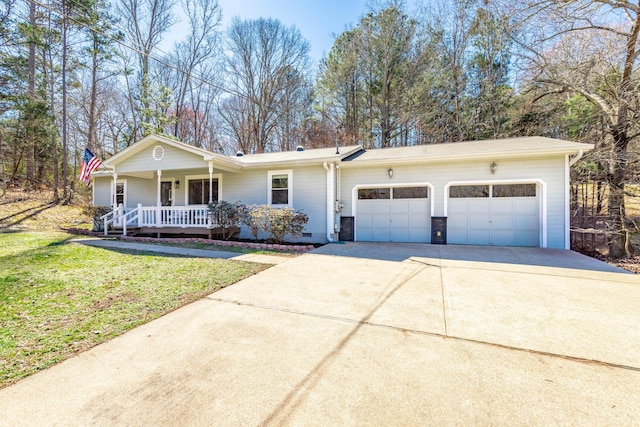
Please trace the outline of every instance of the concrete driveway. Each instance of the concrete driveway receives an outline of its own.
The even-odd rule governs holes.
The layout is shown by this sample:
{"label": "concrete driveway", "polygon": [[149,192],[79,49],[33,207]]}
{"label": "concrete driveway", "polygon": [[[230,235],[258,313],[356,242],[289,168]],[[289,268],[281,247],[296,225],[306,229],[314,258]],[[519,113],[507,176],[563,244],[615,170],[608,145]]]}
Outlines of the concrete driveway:
{"label": "concrete driveway", "polygon": [[640,278],[578,254],[555,250],[354,243],[327,245],[315,251],[280,264],[0,391],[0,425],[462,425],[513,424],[640,425]]}

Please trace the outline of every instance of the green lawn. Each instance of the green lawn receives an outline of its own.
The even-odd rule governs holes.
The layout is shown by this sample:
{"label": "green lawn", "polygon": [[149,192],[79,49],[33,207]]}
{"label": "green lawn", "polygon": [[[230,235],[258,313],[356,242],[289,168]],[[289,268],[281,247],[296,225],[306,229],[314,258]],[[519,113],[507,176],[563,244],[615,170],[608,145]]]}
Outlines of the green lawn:
{"label": "green lawn", "polygon": [[108,250],[67,243],[74,235],[53,231],[0,231],[0,388],[65,359],[76,353],[108,340],[136,326],[151,320],[266,268],[262,265],[225,260],[184,258],[145,253]]}

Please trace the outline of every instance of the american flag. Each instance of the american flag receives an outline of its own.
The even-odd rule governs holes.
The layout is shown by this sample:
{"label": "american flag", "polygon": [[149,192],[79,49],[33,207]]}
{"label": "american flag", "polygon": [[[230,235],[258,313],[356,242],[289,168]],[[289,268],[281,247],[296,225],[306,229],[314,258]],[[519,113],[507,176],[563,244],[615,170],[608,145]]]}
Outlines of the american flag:
{"label": "american flag", "polygon": [[99,160],[89,149],[85,148],[83,159],[80,172],[80,180],[84,182],[88,186],[90,186],[90,182],[91,172],[103,165]]}

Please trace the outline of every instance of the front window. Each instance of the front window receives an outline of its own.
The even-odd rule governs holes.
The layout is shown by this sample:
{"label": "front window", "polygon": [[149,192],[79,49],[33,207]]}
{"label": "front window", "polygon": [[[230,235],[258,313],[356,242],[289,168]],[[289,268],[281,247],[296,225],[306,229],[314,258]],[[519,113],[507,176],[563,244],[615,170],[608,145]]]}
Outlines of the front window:
{"label": "front window", "polygon": [[115,195],[114,192],[114,187],[111,188],[112,194],[112,200],[115,204],[117,206],[123,205],[125,207],[127,206],[126,191],[126,180],[118,180],[115,185]]}
{"label": "front window", "polygon": [[292,205],[292,191],[292,172],[289,170],[285,171],[271,171],[268,173],[269,185],[268,203],[271,205],[290,206]]}
{"label": "front window", "polygon": [[[204,178],[200,179],[188,179],[188,205],[200,205],[207,204],[209,200],[210,183],[209,178]],[[212,202],[218,202],[218,179],[213,179]]]}

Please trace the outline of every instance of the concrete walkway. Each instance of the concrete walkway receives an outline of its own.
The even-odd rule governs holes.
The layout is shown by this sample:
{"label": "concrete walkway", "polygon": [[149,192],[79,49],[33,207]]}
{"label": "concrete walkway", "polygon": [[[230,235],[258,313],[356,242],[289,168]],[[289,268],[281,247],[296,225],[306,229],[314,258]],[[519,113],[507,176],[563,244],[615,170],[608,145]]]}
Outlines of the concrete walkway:
{"label": "concrete walkway", "polygon": [[640,425],[640,277],[614,271],[604,264],[568,251],[416,245],[357,244],[327,245],[311,253],[291,259],[0,391],[0,425],[552,425]]}
{"label": "concrete walkway", "polygon": [[239,261],[243,261],[274,265],[284,262],[292,257],[267,254],[256,254],[252,253],[244,254],[236,252],[211,250],[187,248],[182,247],[161,245],[130,242],[125,242],[118,240],[110,240],[98,238],[73,239],[69,242],[108,249],[120,249],[133,250],[182,256],[208,258],[231,259]]}

